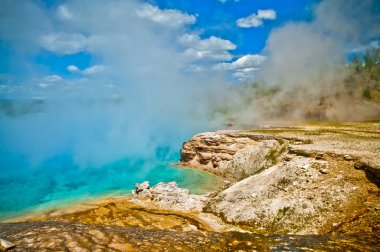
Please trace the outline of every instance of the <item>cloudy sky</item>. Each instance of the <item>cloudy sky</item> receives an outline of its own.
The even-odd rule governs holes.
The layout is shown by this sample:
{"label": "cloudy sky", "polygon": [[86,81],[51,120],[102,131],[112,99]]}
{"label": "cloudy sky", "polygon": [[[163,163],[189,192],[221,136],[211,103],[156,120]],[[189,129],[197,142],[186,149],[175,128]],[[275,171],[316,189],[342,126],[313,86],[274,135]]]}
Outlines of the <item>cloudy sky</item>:
{"label": "cloudy sky", "polygon": [[[285,87],[308,85],[309,89],[323,83],[317,76],[326,76],[326,66],[337,66],[345,63],[347,55],[358,48],[365,49],[369,44],[378,46],[380,35],[380,3],[375,0],[137,0],[0,0],[0,99],[2,103],[0,118],[0,168],[13,154],[14,160],[23,155],[30,163],[38,164],[65,153],[73,159],[75,163],[83,165],[100,165],[129,156],[162,156],[168,148],[177,154],[182,142],[195,133],[215,129],[224,125],[222,119],[210,118],[213,99],[218,98],[221,102],[242,99],[231,97],[228,87],[256,78],[262,78],[267,84],[280,83]],[[4,105],[7,99],[20,106],[21,115],[24,110],[23,103],[17,100],[43,99],[43,109],[29,108],[30,112],[20,116],[12,116]],[[250,122],[255,120],[255,108],[249,108],[243,117]]]}
{"label": "cloudy sky", "polygon": [[102,80],[101,88],[108,90],[125,82],[138,81],[141,75],[154,76],[155,69],[168,70],[166,74],[183,75],[212,75],[221,77],[230,82],[236,82],[254,78],[257,70],[265,59],[262,50],[271,31],[289,22],[310,20],[313,14],[312,9],[318,3],[313,0],[288,0],[285,4],[277,0],[204,0],[200,1],[170,0],[148,0],[112,1],[94,0],[90,1],[56,0],[13,1],[9,0],[1,0],[0,5],[0,91],[2,96],[21,96],[44,97],[48,89],[57,91],[57,83],[60,83],[59,88],[64,90],[77,88],[92,79]]}

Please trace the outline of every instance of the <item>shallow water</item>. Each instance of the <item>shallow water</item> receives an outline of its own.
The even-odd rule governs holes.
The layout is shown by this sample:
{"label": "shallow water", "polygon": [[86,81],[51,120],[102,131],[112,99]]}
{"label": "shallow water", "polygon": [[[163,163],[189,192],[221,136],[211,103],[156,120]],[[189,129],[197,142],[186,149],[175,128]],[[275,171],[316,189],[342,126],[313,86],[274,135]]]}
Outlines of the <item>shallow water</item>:
{"label": "shallow water", "polygon": [[208,173],[196,170],[188,169],[182,169],[164,162],[150,161],[135,161],[123,160],[110,165],[99,167],[91,167],[83,168],[61,161],[55,161],[37,168],[24,169],[0,174],[0,220],[11,218],[32,212],[38,211],[42,211],[77,203],[106,196],[112,196],[129,195],[134,188],[134,184],[147,180],[153,185],[159,182],[164,182],[175,181],[182,187],[188,188],[193,193],[202,193],[215,187],[218,183],[218,178]]}

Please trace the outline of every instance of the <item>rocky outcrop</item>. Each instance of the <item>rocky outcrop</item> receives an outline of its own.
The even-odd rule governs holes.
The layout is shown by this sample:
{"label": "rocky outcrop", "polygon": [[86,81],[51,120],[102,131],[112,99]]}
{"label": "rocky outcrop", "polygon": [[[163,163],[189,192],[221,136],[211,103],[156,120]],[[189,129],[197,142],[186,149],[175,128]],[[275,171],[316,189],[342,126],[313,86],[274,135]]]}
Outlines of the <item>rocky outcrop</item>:
{"label": "rocky outcrop", "polygon": [[342,159],[337,159],[325,153],[320,153],[314,157],[309,157],[293,154],[285,154],[277,164],[254,175],[232,184],[228,188],[212,194],[204,195],[191,195],[187,189],[179,188],[175,182],[165,183],[160,183],[150,189],[148,181],[137,185],[134,194],[136,199],[151,201],[162,208],[169,210],[171,209],[189,213],[198,213],[205,212],[215,214],[227,223],[238,225],[246,229],[262,233],[305,234],[320,234],[333,232],[348,224],[352,225],[353,219],[363,218],[368,221],[355,228],[357,233],[365,230],[376,233],[380,226],[378,196],[379,191],[376,185],[368,180],[365,173],[354,168],[355,161],[347,156]]}
{"label": "rocky outcrop", "polygon": [[277,159],[286,149],[286,142],[278,140],[272,137],[264,135],[252,134],[240,131],[220,131],[216,132],[210,132],[199,134],[195,136],[187,142],[183,144],[181,151],[181,164],[185,166],[197,168],[209,171],[222,176],[236,180],[248,177],[266,168],[275,163]]}
{"label": "rocky outcrop", "polygon": [[[209,199],[205,210],[222,218],[227,222],[237,224],[259,232],[276,233],[318,234],[332,232],[347,232],[351,233],[372,232],[380,232],[380,208],[378,167],[380,162],[380,146],[378,124],[353,125],[292,127],[288,128],[271,128],[253,131],[226,131],[198,134],[184,144],[181,152],[182,164],[211,171],[226,177],[233,177],[237,182],[222,190]],[[354,230],[347,228],[354,226],[353,222],[358,224]]]}
{"label": "rocky outcrop", "polygon": [[190,194],[188,189],[179,188],[176,182],[163,183],[159,183],[151,188],[149,186],[149,182],[146,181],[140,184],[136,184],[136,189],[133,193],[135,198],[142,200],[148,200],[152,201],[161,208],[189,212],[201,212],[205,205],[208,198],[204,195],[194,195]]}
{"label": "rocky outcrop", "polygon": [[349,222],[352,215],[356,215],[354,208],[361,206],[364,207],[363,200],[368,197],[367,186],[361,183],[366,179],[364,174],[354,170],[348,173],[347,163],[321,160],[306,157],[294,156],[291,160],[282,162],[262,172],[236,183],[213,198],[208,206],[208,210],[222,217],[228,222],[254,227],[255,230],[266,233],[282,233],[315,234],[328,232],[341,223]]}

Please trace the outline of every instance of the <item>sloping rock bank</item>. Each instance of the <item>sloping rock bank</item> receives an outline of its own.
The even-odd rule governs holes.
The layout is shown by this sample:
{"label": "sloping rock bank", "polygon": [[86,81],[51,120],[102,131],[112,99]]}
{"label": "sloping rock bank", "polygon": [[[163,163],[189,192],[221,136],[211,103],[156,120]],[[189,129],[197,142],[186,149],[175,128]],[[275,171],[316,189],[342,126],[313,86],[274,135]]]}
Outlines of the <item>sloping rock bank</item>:
{"label": "sloping rock bank", "polygon": [[247,131],[223,131],[198,134],[184,144],[181,153],[181,165],[212,171],[234,181],[232,185],[210,197],[204,210],[220,217],[226,222],[240,225],[252,230],[268,233],[287,233],[308,234],[341,233],[359,234],[365,232],[380,234],[380,203],[379,188],[380,136],[379,123],[328,125],[313,125],[285,128],[271,128]]}

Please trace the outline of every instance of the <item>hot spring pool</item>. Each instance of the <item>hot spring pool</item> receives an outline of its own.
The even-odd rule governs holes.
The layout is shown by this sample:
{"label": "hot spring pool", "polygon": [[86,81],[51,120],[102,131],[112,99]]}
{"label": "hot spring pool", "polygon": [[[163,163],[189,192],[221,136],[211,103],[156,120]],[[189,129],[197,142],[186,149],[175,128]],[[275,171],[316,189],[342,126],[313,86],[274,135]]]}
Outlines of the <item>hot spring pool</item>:
{"label": "hot spring pool", "polygon": [[163,162],[151,161],[135,161],[123,160],[113,164],[100,167],[88,167],[84,168],[62,162],[53,163],[36,168],[14,169],[8,170],[0,169],[0,221],[37,211],[44,211],[106,196],[113,196],[130,195],[135,183],[139,183],[146,180],[152,185],[161,182],[175,181],[182,187],[188,188],[193,193],[199,194],[214,189],[220,181],[220,179],[206,172],[190,169],[183,169]]}

